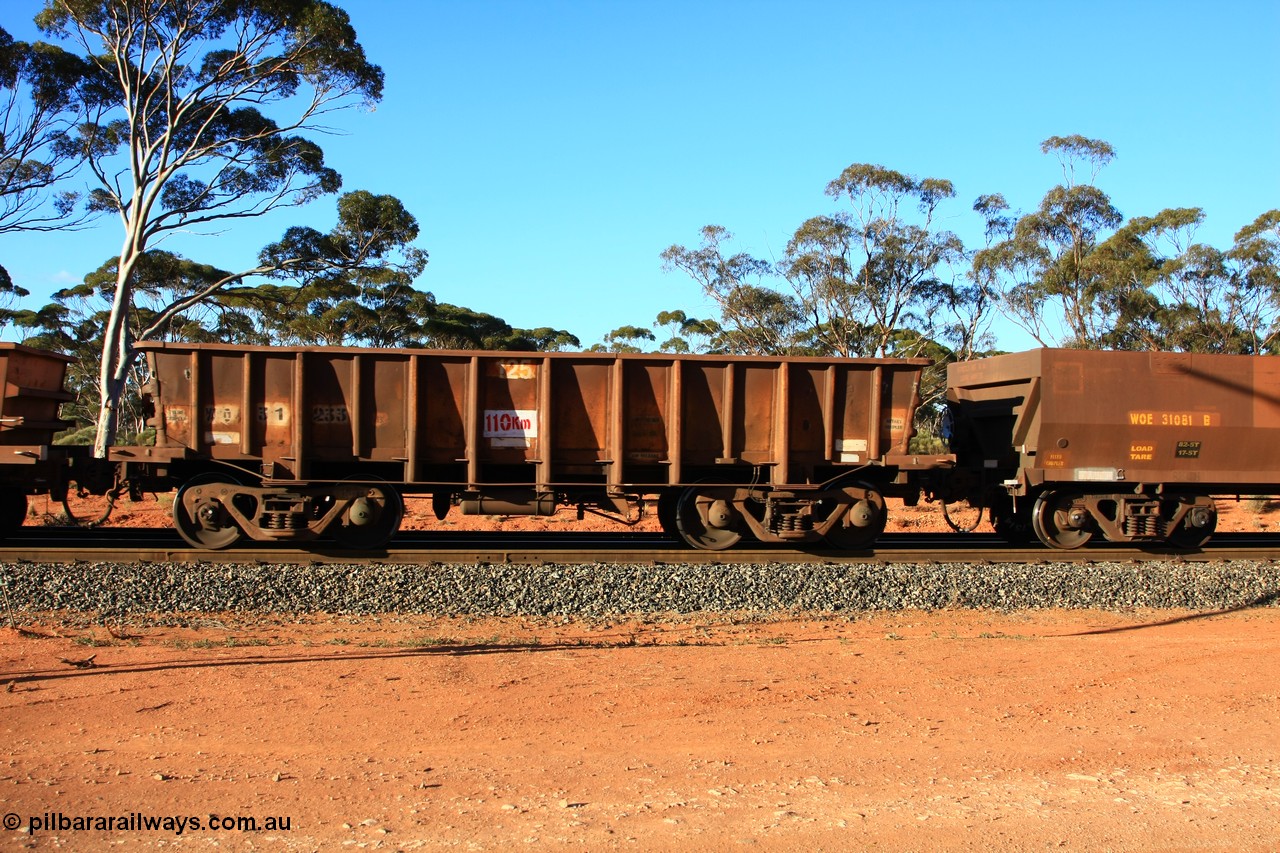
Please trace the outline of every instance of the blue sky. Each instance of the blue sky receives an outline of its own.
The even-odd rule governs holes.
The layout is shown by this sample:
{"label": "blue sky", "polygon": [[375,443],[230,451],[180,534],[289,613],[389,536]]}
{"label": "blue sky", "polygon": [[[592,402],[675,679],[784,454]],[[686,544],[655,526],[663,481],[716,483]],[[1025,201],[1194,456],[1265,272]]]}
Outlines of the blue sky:
{"label": "blue sky", "polygon": [[[659,311],[679,308],[700,317],[713,311],[692,280],[662,271],[659,253],[673,242],[695,247],[703,224],[722,224],[736,235],[734,249],[779,258],[792,231],[806,218],[836,209],[823,187],[851,163],[874,163],[914,175],[953,180],[959,196],[941,208],[942,224],[977,247],[982,223],[970,209],[977,195],[1000,191],[1016,209],[1031,210],[1061,177],[1058,163],[1038,150],[1048,136],[1076,134],[1111,142],[1118,156],[1097,181],[1126,216],[1151,215],[1166,207],[1201,206],[1208,216],[1198,238],[1225,248],[1239,228],[1280,203],[1280,4],[1273,0],[1204,2],[781,2],[403,2],[345,0],[365,51],[386,71],[385,98],[374,112],[343,115],[343,136],[319,138],[329,162],[344,175],[344,188],[396,194],[419,220],[431,261],[418,286],[449,302],[498,315],[515,326],[567,328],[588,345],[619,325],[649,325]],[[37,308],[52,290],[78,280],[119,251],[118,224],[103,219],[94,230],[72,234],[0,236],[0,262],[32,295],[22,305]],[[251,266],[259,248],[299,221],[325,230],[334,220],[331,200],[300,211],[232,227],[215,237],[190,235],[165,247],[230,270]],[[4,0],[4,26],[18,38],[33,38],[38,0]],[[1021,348],[1029,341],[1004,325],[997,328],[1003,348]]]}

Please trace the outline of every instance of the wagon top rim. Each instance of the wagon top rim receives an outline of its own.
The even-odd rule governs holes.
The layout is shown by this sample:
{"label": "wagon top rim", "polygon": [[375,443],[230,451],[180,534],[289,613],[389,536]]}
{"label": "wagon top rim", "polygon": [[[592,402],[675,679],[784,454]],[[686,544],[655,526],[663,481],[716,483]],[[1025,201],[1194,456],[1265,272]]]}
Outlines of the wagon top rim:
{"label": "wagon top rim", "polygon": [[260,353],[281,355],[303,353],[338,355],[372,355],[401,356],[426,355],[451,358],[497,358],[513,362],[530,362],[552,359],[607,362],[616,361],[645,361],[659,363],[679,361],[720,362],[774,364],[782,362],[813,365],[928,366],[935,362],[924,357],[904,358],[841,357],[837,356],[776,356],[713,354],[580,352],[558,352],[408,348],[388,348],[341,346],[252,346],[218,343],[161,342],[147,341],[134,344],[138,352],[224,352],[232,354]]}

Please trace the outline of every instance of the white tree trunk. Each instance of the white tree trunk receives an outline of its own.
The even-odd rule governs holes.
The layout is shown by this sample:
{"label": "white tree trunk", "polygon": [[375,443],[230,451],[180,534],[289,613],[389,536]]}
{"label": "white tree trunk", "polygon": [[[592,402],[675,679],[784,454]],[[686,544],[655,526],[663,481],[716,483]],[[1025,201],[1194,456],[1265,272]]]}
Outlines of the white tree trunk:
{"label": "white tree trunk", "polygon": [[124,392],[133,357],[133,350],[128,327],[128,317],[132,302],[132,272],[139,253],[136,240],[128,239],[122,249],[118,264],[117,281],[112,307],[104,333],[102,359],[99,381],[100,407],[93,452],[95,458],[105,459],[109,447],[114,443],[119,423],[119,404]]}

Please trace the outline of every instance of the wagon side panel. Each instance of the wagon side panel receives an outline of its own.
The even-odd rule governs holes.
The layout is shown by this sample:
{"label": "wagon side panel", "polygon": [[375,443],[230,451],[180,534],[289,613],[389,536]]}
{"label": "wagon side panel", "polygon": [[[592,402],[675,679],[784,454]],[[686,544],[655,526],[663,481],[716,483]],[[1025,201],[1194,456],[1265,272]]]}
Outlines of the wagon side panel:
{"label": "wagon side panel", "polygon": [[830,465],[835,457],[833,432],[834,414],[826,398],[834,368],[806,363],[793,365],[787,370],[787,386],[785,423],[788,464],[787,479],[793,482],[810,482],[817,478],[819,470]]}
{"label": "wagon side panel", "polygon": [[414,437],[412,448],[414,463],[410,476],[417,481],[460,483],[466,479],[466,466],[470,450],[468,443],[468,387],[473,365],[470,358],[444,356],[431,353],[413,355],[414,390],[412,394],[414,417],[411,431]]}
{"label": "wagon side panel", "polygon": [[69,357],[16,344],[0,344],[0,378],[3,382],[3,395],[0,399],[0,443],[5,445],[50,444],[54,433],[69,425],[57,416],[60,404],[73,398],[63,389]]}
{"label": "wagon side panel", "polygon": [[678,368],[675,360],[649,360],[629,359],[622,362],[623,396],[621,470],[618,475],[619,481],[633,483],[664,484],[678,482],[680,466],[674,460],[673,447],[678,446],[680,425],[672,401]]}
{"label": "wagon side panel", "polygon": [[696,478],[695,469],[715,468],[718,460],[727,458],[725,427],[728,410],[725,404],[726,379],[730,369],[727,363],[686,360],[681,365],[680,421],[682,426],[680,447],[682,468],[685,473],[684,480]]}
{"label": "wagon side panel", "polygon": [[550,373],[548,390],[550,418],[546,425],[551,467],[549,476],[552,481],[579,482],[601,481],[605,473],[605,466],[613,462],[609,453],[616,402],[613,391],[614,369],[612,359],[575,359],[549,360]]}
{"label": "wagon side panel", "polygon": [[262,457],[264,470],[280,478],[289,478],[293,476],[296,460],[295,441],[302,424],[302,414],[295,396],[295,376],[301,364],[296,353],[265,353],[249,360],[250,387],[255,389],[256,407],[249,427],[251,438],[248,453]]}

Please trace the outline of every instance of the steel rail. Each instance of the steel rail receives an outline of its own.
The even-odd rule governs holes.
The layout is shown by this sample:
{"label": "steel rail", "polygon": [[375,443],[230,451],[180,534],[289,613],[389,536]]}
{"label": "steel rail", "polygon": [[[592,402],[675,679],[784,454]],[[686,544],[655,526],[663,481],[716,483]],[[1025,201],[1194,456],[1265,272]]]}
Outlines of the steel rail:
{"label": "steel rail", "polygon": [[389,548],[359,552],[320,542],[307,549],[251,543],[221,551],[192,550],[171,529],[132,529],[88,530],[49,528],[25,528],[0,545],[0,563],[62,563],[66,562],[212,564],[251,563],[280,564],[316,563],[483,564],[702,564],[819,563],[823,564],[1144,562],[1153,561],[1217,562],[1231,560],[1280,560],[1280,537],[1251,534],[1221,534],[1202,549],[1182,550],[1164,546],[1135,547],[1100,544],[1069,551],[1047,549],[1039,544],[1011,545],[990,534],[890,534],[879,539],[874,550],[846,552],[815,548],[761,547],[706,552],[687,548],[660,534],[454,533],[406,533],[396,537]]}

